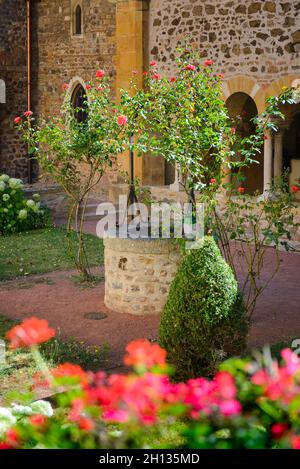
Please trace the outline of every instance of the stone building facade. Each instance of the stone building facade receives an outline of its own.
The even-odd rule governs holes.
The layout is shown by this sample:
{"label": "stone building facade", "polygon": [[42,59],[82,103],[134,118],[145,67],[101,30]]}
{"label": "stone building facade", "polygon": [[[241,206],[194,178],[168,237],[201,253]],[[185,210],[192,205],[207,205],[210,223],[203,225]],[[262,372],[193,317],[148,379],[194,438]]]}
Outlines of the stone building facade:
{"label": "stone building facade", "polygon": [[13,126],[13,117],[19,113],[20,109],[27,110],[27,83],[26,38],[26,2],[23,0],[0,0],[0,172],[8,172],[13,176],[27,178],[28,169],[27,152],[26,146],[20,140]]}
{"label": "stone building facade", "polygon": [[[31,23],[32,105],[35,112],[46,116],[58,111],[63,98],[61,86],[65,81],[70,84],[70,100],[76,87],[83,85],[91,78],[98,67],[106,69],[116,89],[127,86],[132,70],[138,70],[142,87],[142,72],[147,69],[150,57],[157,60],[161,73],[172,74],[176,47],[186,40],[193,42],[199,47],[204,58],[208,57],[215,61],[218,70],[225,75],[223,93],[231,116],[245,110],[250,117],[263,110],[266,96],[279,94],[282,87],[294,85],[300,77],[300,0],[95,0],[31,0]],[[24,7],[27,0],[0,0],[0,22],[4,23],[0,30],[0,79],[6,80],[7,102],[5,107],[0,103],[1,135],[0,168],[15,175],[27,177],[23,157],[16,162],[15,155],[22,150],[13,130],[11,119],[18,110],[26,107],[24,92],[26,88],[26,13]],[[300,110],[298,105],[286,108],[287,119],[281,127],[280,132],[266,140],[264,152],[261,156],[261,164],[246,175],[250,192],[258,189],[261,193],[268,185],[272,177],[280,173],[285,166],[290,167],[292,180],[300,176]],[[136,174],[144,184],[167,188],[175,175],[162,159],[147,157],[136,159],[135,166]],[[81,25],[80,34],[76,33],[76,10],[81,9]],[[125,155],[120,157],[120,162],[127,170],[129,158]],[[106,180],[113,190],[117,181],[115,177]],[[12,9],[17,2],[18,9]]]}

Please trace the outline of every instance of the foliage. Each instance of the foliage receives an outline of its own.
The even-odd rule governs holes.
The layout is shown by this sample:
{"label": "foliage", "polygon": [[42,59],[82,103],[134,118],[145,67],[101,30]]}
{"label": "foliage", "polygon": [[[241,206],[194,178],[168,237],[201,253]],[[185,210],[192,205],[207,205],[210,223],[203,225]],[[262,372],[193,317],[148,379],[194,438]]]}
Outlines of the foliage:
{"label": "foliage", "polygon": [[[300,448],[299,394],[300,390],[300,363],[298,357],[288,349],[282,350],[280,362],[272,360],[268,351],[257,355],[256,359],[232,359],[224,363],[213,379],[198,378],[179,383],[173,383],[169,376],[170,371],[165,362],[166,354],[160,347],[145,340],[138,340],[128,345],[125,363],[131,365],[134,371],[126,375],[107,375],[101,372],[96,373],[86,372],[78,366],[68,363],[49,370],[42,361],[33,339],[30,348],[35,359],[41,368],[39,382],[47,383],[51,391],[55,392],[63,386],[63,391],[57,394],[55,412],[47,403],[39,402],[33,407],[29,402],[18,408],[0,408],[0,436],[2,449],[37,448],[83,448],[125,448],[160,447],[163,440],[167,448],[217,448],[221,449],[262,448]],[[164,436],[169,433],[173,435],[168,441]],[[17,410],[18,420],[13,415]]]}
{"label": "foliage", "polygon": [[[126,116],[118,116],[118,110],[111,97],[111,91],[108,79],[104,77],[104,71],[100,70],[96,74],[95,83],[86,84],[86,95],[83,105],[86,119],[78,119],[83,113],[83,109],[74,109],[67,91],[66,97],[59,116],[52,117],[47,120],[36,121],[31,112],[25,114],[25,118],[18,117],[16,123],[29,145],[31,154],[38,162],[41,168],[55,181],[61,185],[71,200],[68,219],[68,234],[72,232],[72,223],[74,222],[77,235],[75,246],[70,234],[70,249],[76,266],[83,276],[90,278],[89,266],[83,232],[83,226],[86,207],[91,190],[99,183],[105,171],[112,167],[118,154],[124,151],[128,140],[128,136],[125,130],[127,121]],[[68,84],[63,88],[68,89]]]}
{"label": "foliage", "polygon": [[50,215],[47,207],[42,207],[39,194],[34,194],[32,199],[25,199],[23,188],[23,184],[20,179],[12,178],[5,174],[1,174],[0,177],[0,234],[5,235],[38,228],[41,228],[50,224]]}
{"label": "foliage", "polygon": [[[293,196],[290,192],[285,177],[274,180],[267,196],[253,196],[245,194],[240,190],[236,190],[231,185],[224,203],[208,197],[202,199],[206,204],[206,228],[208,232],[212,233],[218,243],[224,257],[231,267],[237,279],[242,278],[243,283],[241,288],[249,318],[252,316],[258,298],[268,286],[280,268],[280,249],[288,251],[293,249],[291,244],[292,234],[299,225],[295,220],[295,205],[293,201]],[[266,256],[270,248],[274,248],[273,253],[274,261],[269,268],[269,272],[266,276],[265,264]],[[225,184],[224,190],[230,187]]]}
{"label": "foliage", "polygon": [[[29,232],[24,232],[6,237],[2,237],[0,241],[0,280],[6,280],[18,277],[28,277],[29,275],[49,272],[56,270],[71,269],[74,263],[68,254],[67,245],[68,241],[67,232],[64,228],[48,228],[46,229],[36,230]],[[94,266],[98,265],[103,265],[103,241],[90,234],[84,234],[84,238],[90,264]],[[20,282],[20,288],[29,288],[35,283],[43,282],[47,283],[53,281],[46,277],[39,279],[32,279],[26,278],[23,284]],[[76,235],[73,231],[71,235],[75,242]]]}
{"label": "foliage", "polygon": [[244,308],[241,300],[238,295],[237,283],[230,268],[224,260],[213,238],[206,237],[199,248],[188,251],[183,260],[171,285],[168,299],[161,317],[160,330],[160,342],[167,351],[170,362],[175,365],[178,378],[185,379],[202,375],[212,375],[218,364],[225,356],[237,354],[244,350],[247,331],[247,324],[244,314]]}

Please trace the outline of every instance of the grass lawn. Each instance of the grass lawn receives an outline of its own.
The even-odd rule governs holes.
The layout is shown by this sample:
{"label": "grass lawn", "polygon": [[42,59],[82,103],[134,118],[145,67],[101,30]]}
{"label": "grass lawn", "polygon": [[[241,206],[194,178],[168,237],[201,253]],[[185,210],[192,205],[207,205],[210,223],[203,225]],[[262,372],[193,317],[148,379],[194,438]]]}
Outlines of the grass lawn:
{"label": "grass lawn", "polygon": [[[4,236],[0,237],[0,281],[11,279],[22,276],[48,272],[56,270],[73,269],[74,265],[70,256],[67,251],[66,229],[62,228],[46,228],[48,229],[35,230],[8,236]],[[85,235],[88,258],[91,265],[103,265],[103,242],[95,236],[87,234]]]}

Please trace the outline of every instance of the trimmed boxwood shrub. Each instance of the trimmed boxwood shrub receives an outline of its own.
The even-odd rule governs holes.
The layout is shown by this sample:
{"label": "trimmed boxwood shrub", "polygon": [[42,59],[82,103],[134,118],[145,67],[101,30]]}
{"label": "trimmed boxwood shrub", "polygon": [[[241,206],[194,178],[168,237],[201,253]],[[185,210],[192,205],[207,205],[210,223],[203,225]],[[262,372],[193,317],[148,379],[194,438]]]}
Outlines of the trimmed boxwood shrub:
{"label": "trimmed boxwood shrub", "polygon": [[239,354],[245,349],[248,326],[245,309],[241,298],[238,292],[238,286],[230,267],[223,258],[213,238],[205,237],[200,248],[191,250],[185,255],[174,280],[171,285],[168,299],[161,318],[160,329],[160,343],[167,350],[169,361],[176,367],[176,378],[184,380],[202,375],[210,376],[214,373],[219,363],[227,357]]}

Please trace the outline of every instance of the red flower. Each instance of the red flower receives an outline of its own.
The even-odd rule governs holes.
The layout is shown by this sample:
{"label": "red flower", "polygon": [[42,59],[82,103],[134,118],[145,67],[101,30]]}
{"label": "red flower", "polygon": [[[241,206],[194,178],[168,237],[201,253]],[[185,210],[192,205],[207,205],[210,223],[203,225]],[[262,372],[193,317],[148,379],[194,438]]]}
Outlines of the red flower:
{"label": "red flower", "polygon": [[222,74],[218,74],[218,79],[219,77],[222,81],[225,77],[224,74],[220,73]]}
{"label": "red flower", "polygon": [[52,375],[56,378],[74,378],[79,381],[85,384],[88,380],[87,374],[85,372],[79,365],[75,365],[70,363],[64,363],[66,364],[62,364],[51,370]]}
{"label": "red flower", "polygon": [[143,73],[143,76],[147,76],[148,74],[147,70],[146,72],[145,70]]}
{"label": "red flower", "polygon": [[159,73],[155,73],[152,75],[152,79],[156,80],[160,80],[161,79],[161,75]]}
{"label": "red flower", "polygon": [[203,64],[205,67],[213,65],[215,63],[211,60],[207,59],[208,60],[205,60]]}
{"label": "red flower", "polygon": [[300,448],[300,436],[292,436],[291,441],[292,448],[295,449],[299,450]]}
{"label": "red flower", "polygon": [[174,83],[176,81],[176,77],[171,77],[169,81],[172,83]]}
{"label": "red flower", "polygon": [[29,110],[23,113],[25,114],[22,114],[26,117],[29,117],[33,115],[33,112]]}
{"label": "red flower", "polygon": [[68,83],[64,83],[62,86],[63,91],[64,90],[68,90],[69,86],[69,84]]}
{"label": "red flower", "polygon": [[268,140],[268,136],[266,135],[264,135],[264,140]]}
{"label": "red flower", "polygon": [[91,88],[91,84],[90,86],[89,84],[85,86],[85,88],[86,90],[90,90]]}
{"label": "red flower", "polygon": [[245,192],[245,188],[244,187],[240,187],[237,189],[240,194],[244,194]]}
{"label": "red flower", "polygon": [[97,70],[96,75],[96,77],[101,79],[102,78],[104,77],[105,73],[105,71],[101,69],[99,70]]}
{"label": "red flower", "polygon": [[123,115],[119,115],[117,118],[117,123],[119,126],[123,126],[127,124],[128,120],[128,118],[127,117]]}
{"label": "red flower", "polygon": [[164,366],[166,363],[166,351],[161,348],[158,344],[151,344],[148,340],[140,339],[141,340],[136,340],[128,344],[126,348],[127,355],[125,356],[124,361],[125,365],[130,366],[144,366],[151,369],[154,365],[160,365]]}
{"label": "red flower", "polygon": [[101,86],[99,86],[95,89],[98,91],[104,91],[104,88]]}
{"label": "red flower", "polygon": [[39,415],[34,415],[29,418],[29,421],[31,425],[35,427],[39,427],[44,426],[47,420],[45,416],[43,415],[37,414]]}
{"label": "red flower", "polygon": [[17,125],[22,121],[22,118],[20,117],[16,117],[14,120],[14,124]]}
{"label": "red flower", "polygon": [[230,129],[232,134],[236,134],[236,128],[233,127]]}
{"label": "red flower", "polygon": [[291,188],[292,192],[296,193],[299,192],[299,187],[295,185],[292,185]]}
{"label": "red flower", "polygon": [[149,65],[152,67],[153,67],[157,66],[157,62],[153,60],[154,61],[151,61]]}
{"label": "red flower", "polygon": [[196,70],[196,66],[192,64],[188,64],[185,69],[190,71],[194,71]]}
{"label": "red flower", "polygon": [[280,423],[276,423],[271,426],[271,434],[272,438],[276,440],[281,438],[288,429],[290,427],[286,424]]}
{"label": "red flower", "polygon": [[78,425],[81,430],[89,432],[93,430],[94,428],[94,424],[91,419],[90,419],[86,417],[81,417],[78,422]]}
{"label": "red flower", "polygon": [[216,183],[216,179],[215,178],[211,178],[213,179],[210,179],[210,183],[212,184]]}
{"label": "red flower", "polygon": [[36,344],[45,342],[49,340],[55,336],[55,330],[50,328],[47,321],[33,317],[24,320],[21,324],[14,327],[5,335],[10,342],[10,348],[12,349],[26,347],[30,347]]}

